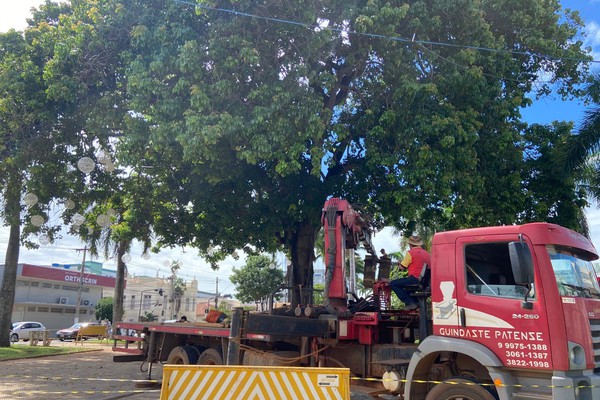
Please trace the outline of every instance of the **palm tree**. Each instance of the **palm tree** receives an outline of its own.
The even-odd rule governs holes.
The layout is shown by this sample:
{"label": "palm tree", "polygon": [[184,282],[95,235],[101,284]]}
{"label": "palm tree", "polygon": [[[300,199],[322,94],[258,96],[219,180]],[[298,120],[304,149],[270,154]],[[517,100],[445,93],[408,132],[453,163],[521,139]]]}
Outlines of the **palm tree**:
{"label": "palm tree", "polygon": [[586,100],[594,105],[587,111],[577,134],[572,136],[566,145],[566,168],[577,174],[580,180],[580,185],[597,204],[600,204],[600,73],[596,73],[591,79],[585,90]]}

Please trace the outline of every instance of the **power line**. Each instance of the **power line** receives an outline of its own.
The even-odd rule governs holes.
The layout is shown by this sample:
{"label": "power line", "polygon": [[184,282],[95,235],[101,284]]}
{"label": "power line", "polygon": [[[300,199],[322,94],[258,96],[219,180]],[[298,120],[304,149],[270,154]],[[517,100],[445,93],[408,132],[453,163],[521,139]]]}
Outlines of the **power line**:
{"label": "power line", "polygon": [[381,39],[405,43],[415,43],[415,44],[474,50],[517,55],[523,55],[531,57],[536,57],[551,61],[569,60],[570,61],[596,63],[600,64],[600,60],[590,60],[572,57],[557,57],[543,54],[524,51],[501,49],[497,49],[481,46],[457,44],[436,41],[420,40],[415,37],[409,38],[364,32],[360,32],[345,29],[306,23],[286,19],[262,16],[230,9],[214,7],[182,0],[172,0],[175,2],[211,11],[226,13],[242,17],[246,17],[291,25],[313,30],[316,29],[340,33],[346,35],[350,35]]}
{"label": "power line", "polygon": [[[215,279],[208,276],[212,276],[228,279],[230,275],[225,272],[220,273],[217,271],[188,268],[188,269],[179,270],[176,275],[179,277],[183,277],[200,281],[212,281]],[[141,270],[172,276],[172,272],[168,269],[152,265],[144,265],[130,262],[126,263],[129,273],[140,273]],[[143,273],[147,275],[147,272]]]}

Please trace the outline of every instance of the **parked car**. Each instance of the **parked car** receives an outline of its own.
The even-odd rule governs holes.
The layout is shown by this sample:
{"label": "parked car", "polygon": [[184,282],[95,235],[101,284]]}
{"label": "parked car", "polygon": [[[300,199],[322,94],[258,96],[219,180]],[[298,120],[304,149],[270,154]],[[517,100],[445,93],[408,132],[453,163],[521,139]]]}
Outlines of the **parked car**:
{"label": "parked car", "polygon": [[12,343],[20,341],[18,340],[28,341],[30,338],[30,332],[37,331],[42,331],[46,330],[45,326],[39,322],[29,321],[19,322],[13,323],[11,328],[10,335],[10,339]]}
{"label": "parked car", "polygon": [[[58,330],[56,334],[57,338],[61,341],[68,339],[75,339],[81,327],[92,325],[100,325],[99,323],[93,322],[84,322],[82,323],[76,323],[70,327],[64,329]],[[88,339],[85,336],[84,339]]]}

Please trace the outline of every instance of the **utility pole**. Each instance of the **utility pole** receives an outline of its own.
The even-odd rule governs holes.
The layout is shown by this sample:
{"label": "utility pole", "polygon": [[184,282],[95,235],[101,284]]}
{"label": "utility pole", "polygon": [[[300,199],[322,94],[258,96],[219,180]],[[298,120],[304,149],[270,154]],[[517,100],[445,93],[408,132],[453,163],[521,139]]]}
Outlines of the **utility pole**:
{"label": "utility pole", "polygon": [[218,309],[218,299],[219,295],[218,288],[218,276],[216,279],[215,300],[215,309]]}
{"label": "utility pole", "polygon": [[83,282],[84,282],[83,278],[85,266],[87,247],[82,248],[84,249],[75,249],[78,251],[83,251],[83,259],[82,263],[80,267],[80,271],[77,300],[76,303],[76,308],[75,312],[74,323],[78,323],[79,321],[80,309],[81,298],[83,289]]}
{"label": "utility pole", "polygon": [[176,318],[175,311],[175,303],[174,305],[175,299],[174,289],[175,287],[175,274],[173,271],[173,275],[170,277],[170,281],[171,285],[170,289],[171,297],[170,295],[171,301],[170,303],[171,307],[170,314],[170,318]]}

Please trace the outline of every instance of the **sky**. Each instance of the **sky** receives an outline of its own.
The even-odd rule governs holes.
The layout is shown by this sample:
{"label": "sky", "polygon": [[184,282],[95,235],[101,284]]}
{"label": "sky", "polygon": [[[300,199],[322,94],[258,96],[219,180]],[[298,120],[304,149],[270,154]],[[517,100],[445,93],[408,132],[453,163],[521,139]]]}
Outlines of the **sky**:
{"label": "sky", "polygon": [[[198,280],[200,290],[214,293],[218,285],[218,291],[223,294],[233,294],[235,289],[228,279],[233,267],[241,267],[244,263],[244,259],[235,260],[231,257],[222,262],[218,271],[213,271],[208,264],[201,259],[193,249],[167,249],[158,254],[151,254],[149,259],[142,258],[142,247],[136,243],[130,253],[132,260],[127,263],[129,272],[136,275],[159,276],[167,276],[171,273],[166,265],[172,261],[180,261],[182,265],[179,276],[187,280],[194,278]],[[21,249],[19,262],[41,265],[49,265],[53,263],[65,264],[81,262],[83,254],[75,249],[81,249],[84,245],[76,239],[65,234],[62,238],[49,245],[42,246],[36,250]],[[579,122],[585,113],[584,105],[571,101],[564,101],[551,97],[535,101],[533,106],[523,111],[524,119],[531,123],[549,123],[554,120],[569,120]],[[600,60],[600,0],[561,0],[564,7],[579,10],[585,24],[584,31],[586,35],[585,44],[591,47],[594,60]],[[12,28],[20,30],[25,28],[32,7],[36,7],[44,2],[39,0],[0,0],[0,32],[4,32]],[[391,228],[387,228],[375,235],[373,241],[376,249],[385,249],[389,253],[400,250],[399,237],[395,236]],[[586,211],[591,230],[592,241],[600,250],[600,213],[596,204]],[[0,226],[0,262],[4,261],[8,239],[8,230]],[[115,269],[114,260],[106,260],[104,266]],[[282,268],[285,259],[281,255],[277,260]],[[598,63],[595,68],[600,70]]]}

